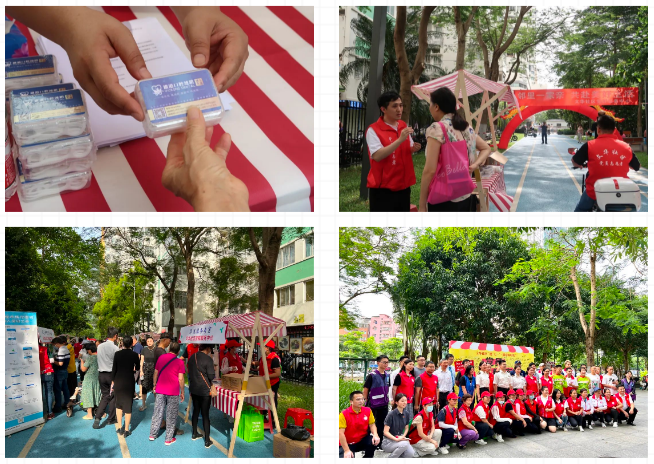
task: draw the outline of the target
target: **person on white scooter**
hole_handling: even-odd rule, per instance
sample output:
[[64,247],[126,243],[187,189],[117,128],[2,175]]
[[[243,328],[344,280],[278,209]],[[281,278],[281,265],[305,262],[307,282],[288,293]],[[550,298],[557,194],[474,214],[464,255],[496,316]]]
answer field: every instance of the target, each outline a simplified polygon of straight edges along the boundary
[[640,164],[629,145],[621,140],[617,140],[613,135],[615,128],[615,120],[609,116],[603,115],[597,119],[598,137],[582,145],[572,158],[572,163],[575,167],[582,168],[587,163],[588,172],[585,183],[585,189],[574,211],[579,212],[592,212],[596,199],[594,185],[597,180],[612,177],[619,177],[628,178],[629,167],[636,171],[640,170]]

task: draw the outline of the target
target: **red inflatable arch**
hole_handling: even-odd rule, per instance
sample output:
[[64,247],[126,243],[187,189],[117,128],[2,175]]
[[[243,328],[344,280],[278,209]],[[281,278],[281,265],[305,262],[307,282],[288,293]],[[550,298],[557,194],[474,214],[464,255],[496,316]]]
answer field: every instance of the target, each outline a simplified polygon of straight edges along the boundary
[[593,120],[597,120],[598,111],[593,107],[585,105],[563,106],[557,105],[555,106],[552,105],[548,106],[528,106],[522,110],[521,109],[522,119],[517,115],[512,118],[502,132],[501,138],[498,144],[498,148],[502,149],[506,149],[514,132],[524,120],[533,115],[540,112],[552,109],[563,109],[577,112]]

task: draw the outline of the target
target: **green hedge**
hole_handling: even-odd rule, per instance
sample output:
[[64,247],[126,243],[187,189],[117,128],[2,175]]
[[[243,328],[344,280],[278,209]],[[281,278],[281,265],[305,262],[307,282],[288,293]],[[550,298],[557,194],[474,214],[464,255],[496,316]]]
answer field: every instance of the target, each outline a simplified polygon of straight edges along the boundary
[[351,392],[357,390],[362,391],[363,385],[357,381],[349,380],[345,380],[339,377],[339,413],[345,409],[349,407],[350,403],[349,396]]
[[572,129],[559,129],[558,132],[558,134],[565,135],[576,135],[576,130]]

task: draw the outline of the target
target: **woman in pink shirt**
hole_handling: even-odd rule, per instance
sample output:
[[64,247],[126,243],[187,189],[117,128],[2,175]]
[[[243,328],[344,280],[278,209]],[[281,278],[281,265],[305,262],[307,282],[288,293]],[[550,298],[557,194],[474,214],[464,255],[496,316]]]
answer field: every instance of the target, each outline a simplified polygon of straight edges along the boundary
[[164,409],[166,409],[166,429],[165,444],[170,445],[176,441],[174,435],[176,428],[176,420],[178,416],[179,404],[184,401],[184,378],[185,368],[183,360],[178,358],[180,347],[179,343],[175,342],[171,342],[169,346],[169,353],[160,355],[155,365],[155,369],[153,381],[154,385],[155,403],[150,432],[149,440],[154,441],[157,437],[158,432],[164,415]]

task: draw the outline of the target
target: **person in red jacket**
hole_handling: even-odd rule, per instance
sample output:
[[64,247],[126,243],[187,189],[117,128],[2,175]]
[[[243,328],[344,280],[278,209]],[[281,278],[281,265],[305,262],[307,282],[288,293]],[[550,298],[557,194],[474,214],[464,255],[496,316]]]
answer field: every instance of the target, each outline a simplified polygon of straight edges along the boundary
[[[50,362],[47,348],[44,343],[39,343],[39,356],[41,379],[42,386],[43,402],[46,406],[48,414],[47,415],[47,420],[50,420],[54,418],[54,414],[52,411],[52,407],[54,399],[53,386],[54,388],[54,370]],[[41,338],[39,335],[39,342],[41,342]]]
[[[278,403],[278,392],[280,384],[281,370],[281,364],[279,356],[275,352],[275,342],[271,340],[265,345],[264,349],[265,359],[267,363],[267,368],[270,379],[271,388],[274,393],[274,399],[276,407]],[[259,362],[259,375],[264,376],[264,369],[263,362]]]
[[407,360],[405,363],[403,368],[395,378],[392,389],[393,397],[402,392],[407,398],[407,409],[410,413],[414,411],[413,404],[415,393],[415,378],[413,374],[414,362],[413,360]]
[[417,409],[416,405],[421,405],[423,398],[438,398],[438,377],[434,375],[435,369],[435,363],[432,361],[428,361],[425,365],[425,372],[415,379],[415,392],[416,397],[414,409]]
[[552,433],[556,433],[557,423],[554,413],[556,406],[553,399],[549,394],[549,390],[547,386],[542,386],[541,390],[536,402],[541,420],[540,425],[542,430],[546,428]]
[[370,169],[367,179],[367,186],[369,190],[369,203],[371,212],[410,212],[410,206],[411,186],[417,183],[412,158],[412,154],[420,150],[422,145],[412,142],[411,135],[414,131],[401,119],[403,110],[403,103],[400,96],[397,92],[386,92],[379,97],[377,103],[382,114],[378,120],[369,126],[366,132],[366,140],[370,162]]
[[350,394],[350,407],[340,413],[339,418],[339,457],[344,458],[354,458],[354,453],[364,451],[364,458],[373,458],[376,447],[380,441],[375,423],[375,419],[370,409],[364,406],[364,397],[362,391],[355,391]]
[[585,189],[574,211],[579,212],[588,212],[592,211],[596,198],[594,187],[595,182],[600,179],[614,177],[620,177],[627,178],[630,167],[636,171],[640,170],[640,164],[629,145],[621,140],[616,139],[613,133],[615,129],[615,121],[610,117],[605,115],[599,117],[597,122],[598,137],[581,146],[572,159],[572,164],[576,167],[582,168],[587,162],[588,172],[586,178]]
[[235,373],[241,374],[244,372],[243,365],[244,359],[237,353],[236,349],[243,345],[235,340],[228,340],[225,345],[226,351],[224,356],[221,362],[221,366],[220,370],[222,374]]

